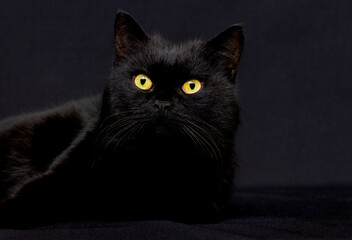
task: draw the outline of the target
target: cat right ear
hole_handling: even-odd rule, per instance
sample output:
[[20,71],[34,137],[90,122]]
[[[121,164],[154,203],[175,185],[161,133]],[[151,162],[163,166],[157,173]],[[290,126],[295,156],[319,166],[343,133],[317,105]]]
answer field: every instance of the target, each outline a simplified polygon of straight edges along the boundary
[[115,62],[122,58],[126,58],[130,54],[142,47],[149,40],[148,36],[133,18],[127,13],[123,11],[119,11],[116,15],[114,28],[115,48],[116,58]]

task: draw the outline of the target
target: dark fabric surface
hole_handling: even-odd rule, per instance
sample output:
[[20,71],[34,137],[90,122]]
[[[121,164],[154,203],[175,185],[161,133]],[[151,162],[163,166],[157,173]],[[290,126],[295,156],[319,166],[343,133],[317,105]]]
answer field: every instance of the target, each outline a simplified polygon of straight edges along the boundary
[[228,212],[228,218],[219,223],[213,224],[186,224],[160,220],[145,221],[109,222],[69,222],[39,227],[28,230],[0,229],[0,240],[15,239],[93,239],[217,239],[221,240],[232,239],[258,239],[262,238],[299,239],[303,238],[352,239],[352,186],[345,187],[283,188],[266,188],[238,189],[233,197],[232,206]]

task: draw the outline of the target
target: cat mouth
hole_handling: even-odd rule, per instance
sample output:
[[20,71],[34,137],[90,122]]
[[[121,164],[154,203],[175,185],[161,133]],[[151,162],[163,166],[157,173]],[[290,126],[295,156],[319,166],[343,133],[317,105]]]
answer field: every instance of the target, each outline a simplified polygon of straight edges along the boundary
[[152,130],[155,134],[157,136],[169,136],[171,133],[171,126],[167,116],[164,114],[159,113],[153,122],[152,126]]
[[170,134],[170,132],[166,126],[162,124],[159,124],[155,126],[155,134],[158,136],[169,136]]

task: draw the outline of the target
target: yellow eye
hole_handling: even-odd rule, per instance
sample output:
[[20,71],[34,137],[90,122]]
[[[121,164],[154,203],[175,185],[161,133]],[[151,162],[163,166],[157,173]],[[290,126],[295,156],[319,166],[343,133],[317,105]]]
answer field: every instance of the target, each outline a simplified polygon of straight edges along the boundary
[[192,80],[190,80],[184,83],[184,85],[182,87],[183,91],[187,94],[193,94],[197,92],[201,89],[202,85],[198,80],[194,79]]
[[143,74],[140,74],[136,76],[134,80],[135,85],[139,88],[143,90],[149,90],[152,86],[152,80],[151,82],[150,78]]

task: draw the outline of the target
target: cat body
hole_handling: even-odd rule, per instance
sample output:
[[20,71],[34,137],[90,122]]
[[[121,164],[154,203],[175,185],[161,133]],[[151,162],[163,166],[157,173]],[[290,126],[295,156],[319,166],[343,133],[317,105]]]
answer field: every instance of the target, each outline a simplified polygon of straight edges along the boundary
[[158,36],[148,36],[128,14],[119,11],[115,21],[115,36],[116,54],[110,78],[102,95],[69,103],[62,107],[7,120],[0,123],[0,208],[1,218],[21,215],[29,221],[33,215],[41,216],[42,222],[49,217],[64,218],[68,215],[83,216],[107,216],[129,218],[163,218],[185,221],[214,219],[226,205],[232,186],[236,159],[234,149],[234,137],[239,120],[235,79],[243,41],[241,26],[232,26],[208,42],[192,41],[180,44],[172,43]]

